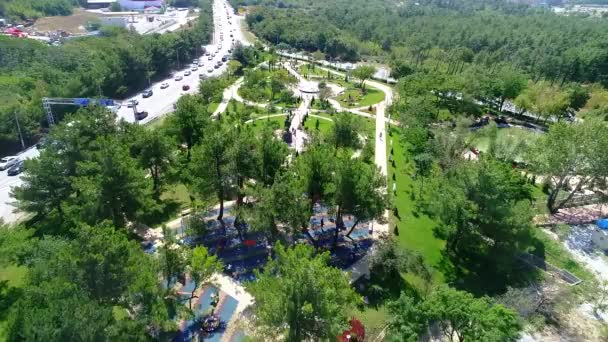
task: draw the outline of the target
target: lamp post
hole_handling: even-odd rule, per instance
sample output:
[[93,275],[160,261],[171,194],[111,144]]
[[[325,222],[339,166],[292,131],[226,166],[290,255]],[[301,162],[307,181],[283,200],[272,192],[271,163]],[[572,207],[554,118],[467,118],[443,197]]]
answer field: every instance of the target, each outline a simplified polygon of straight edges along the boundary
[[20,140],[22,147],[22,149],[25,149],[26,147],[24,141],[24,140],[19,122],[17,113],[15,110],[14,115],[16,124]]

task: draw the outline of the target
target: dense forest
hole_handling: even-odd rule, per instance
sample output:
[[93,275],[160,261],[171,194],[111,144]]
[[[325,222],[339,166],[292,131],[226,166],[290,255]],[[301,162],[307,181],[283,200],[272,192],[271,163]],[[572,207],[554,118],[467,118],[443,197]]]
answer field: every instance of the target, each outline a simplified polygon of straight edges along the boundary
[[544,10],[498,1],[423,1],[397,6],[391,1],[305,1],[263,2],[248,17],[248,23],[257,35],[273,43],[310,51],[320,50],[331,56],[353,61],[360,57],[399,60],[407,60],[416,65],[428,59],[437,60],[459,59],[466,62],[473,62],[486,66],[491,66],[497,63],[509,63],[527,73],[534,79],[544,78],[556,82],[572,81],[608,83],[608,22],[599,19],[558,16]]
[[121,98],[136,90],[141,89],[157,78],[164,77],[177,67],[178,57],[181,65],[201,52],[200,47],[209,41],[213,28],[210,0],[201,0],[201,15],[190,30],[160,35],[141,35],[118,28],[102,28],[102,36],[84,38],[66,41],[62,46],[50,46],[34,40],[0,37],[0,111],[0,139],[3,153],[17,149],[17,132],[14,118],[16,112],[24,131],[26,142],[30,143],[35,139],[40,127],[45,124],[41,101],[42,97],[100,97]]

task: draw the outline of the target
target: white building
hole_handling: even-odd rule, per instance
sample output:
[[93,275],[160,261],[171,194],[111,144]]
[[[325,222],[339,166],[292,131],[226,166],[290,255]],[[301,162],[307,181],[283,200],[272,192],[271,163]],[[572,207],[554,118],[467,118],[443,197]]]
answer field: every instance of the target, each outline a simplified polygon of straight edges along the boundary
[[161,8],[165,6],[165,0],[118,0],[119,3],[123,10],[136,11],[142,11],[148,8],[152,7]]
[[99,18],[102,24],[103,25],[112,26],[126,28],[128,24],[128,18],[126,17],[115,17],[103,16]]

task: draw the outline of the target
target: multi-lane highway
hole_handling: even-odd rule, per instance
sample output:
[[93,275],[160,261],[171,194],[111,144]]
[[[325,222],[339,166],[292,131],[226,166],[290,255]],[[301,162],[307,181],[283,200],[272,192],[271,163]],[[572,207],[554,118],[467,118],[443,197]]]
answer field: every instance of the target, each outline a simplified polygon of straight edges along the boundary
[[[221,0],[215,0],[213,5],[214,17],[214,32],[212,44],[204,47],[205,51],[209,52],[209,56],[199,56],[199,62],[203,66],[197,66],[197,70],[192,70],[191,61],[181,70],[175,72],[171,78],[153,84],[149,89],[153,90],[153,95],[144,99],[141,94],[129,99],[125,100],[117,112],[118,117],[130,122],[135,121],[133,108],[128,108],[127,103],[132,100],[136,100],[140,103],[136,107],[137,111],[148,111],[148,116],[139,122],[143,124],[147,123],[171,112],[174,104],[184,94],[197,92],[201,74],[207,77],[218,76],[227,69],[226,62],[216,69],[215,64],[222,59],[237,42],[247,44],[240,28],[240,22],[244,18],[234,15],[234,11],[227,1]],[[15,199],[10,196],[11,189],[22,184],[21,176],[8,176],[6,171],[0,171],[0,219],[7,223],[16,222],[23,214],[16,211],[14,205]],[[40,151],[33,147],[19,154],[20,159],[36,158]],[[162,83],[168,83],[168,88],[161,89]],[[189,85],[189,90],[183,91],[183,85]],[[177,75],[182,76],[182,80],[176,81]],[[188,69],[191,75],[184,75]]]
[[[226,71],[227,63],[223,61],[221,66],[215,67],[218,61],[222,61],[222,57],[230,55],[230,51],[237,42],[244,43],[244,38],[240,29],[240,18],[234,14],[232,7],[224,0],[216,0],[213,5],[214,17],[214,32],[212,44],[204,46],[205,55],[199,56],[195,68],[193,67],[194,61],[188,61],[181,70],[174,72],[172,77],[155,83],[149,88],[154,92],[152,96],[144,98],[141,93],[124,101],[117,113],[119,117],[129,122],[135,122],[134,109],[127,106],[130,101],[135,100],[139,102],[135,110],[148,112],[148,117],[138,122],[145,124],[173,111],[173,106],[183,94],[197,93],[201,78],[217,76]],[[160,88],[164,84],[169,85],[164,89]],[[183,86],[188,86],[189,90],[184,90]]]

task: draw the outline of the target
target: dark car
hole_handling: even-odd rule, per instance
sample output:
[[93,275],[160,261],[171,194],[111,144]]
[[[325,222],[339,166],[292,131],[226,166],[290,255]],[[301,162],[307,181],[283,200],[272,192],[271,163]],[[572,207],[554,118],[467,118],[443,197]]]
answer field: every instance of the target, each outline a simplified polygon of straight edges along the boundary
[[8,176],[15,176],[23,172],[24,170],[24,162],[23,160],[19,160],[18,162],[11,167],[9,168],[7,172]]
[[227,56],[223,56],[221,60],[224,62],[226,62],[228,58]]
[[183,91],[186,91],[190,89],[190,86],[188,85],[183,85],[182,88]]
[[153,95],[153,91],[151,90],[147,90],[142,93],[142,97],[145,98],[151,97]]
[[142,111],[135,113],[135,119],[138,121],[145,119],[148,115],[148,112],[146,111]]

